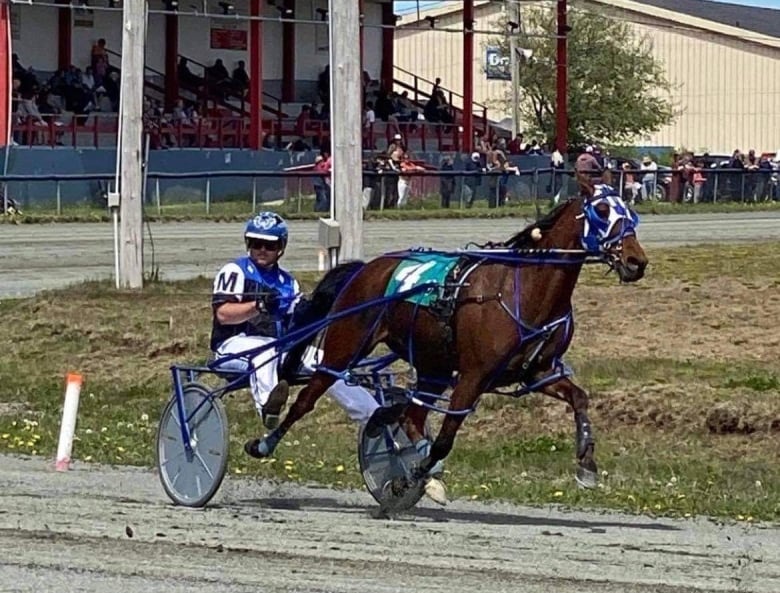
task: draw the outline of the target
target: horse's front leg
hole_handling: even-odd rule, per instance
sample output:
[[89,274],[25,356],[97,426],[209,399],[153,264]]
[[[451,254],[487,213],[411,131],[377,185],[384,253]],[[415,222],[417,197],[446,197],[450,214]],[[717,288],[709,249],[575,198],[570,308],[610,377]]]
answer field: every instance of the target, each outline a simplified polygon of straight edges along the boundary
[[270,457],[284,436],[294,424],[313,409],[317,400],[332,386],[336,378],[328,373],[316,372],[311,378],[306,386],[299,393],[295,401],[288,411],[284,419],[277,428],[261,439],[254,439],[247,441],[244,448],[247,454],[254,457],[261,458]]
[[541,392],[568,403],[573,409],[576,429],[575,438],[577,460],[579,465],[576,475],[576,481],[581,487],[594,488],[598,482],[597,466],[594,458],[595,444],[591,422],[587,412],[589,403],[589,399],[586,392],[567,378],[563,378],[540,389]]

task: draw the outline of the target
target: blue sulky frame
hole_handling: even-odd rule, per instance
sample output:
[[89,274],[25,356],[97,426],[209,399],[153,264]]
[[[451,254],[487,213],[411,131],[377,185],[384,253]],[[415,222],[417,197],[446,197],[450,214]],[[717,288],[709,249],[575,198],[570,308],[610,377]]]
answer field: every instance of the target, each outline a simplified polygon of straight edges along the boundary
[[[280,359],[283,354],[299,343],[311,337],[335,321],[369,308],[383,306],[438,287],[438,285],[429,283],[416,286],[411,289],[373,300],[328,316],[320,321],[305,327],[299,328],[267,344],[238,353],[225,356],[204,365],[171,365],[170,370],[172,375],[173,397],[175,398],[182,439],[187,454],[193,453],[191,432],[189,426],[190,421],[211,398],[219,397],[246,386],[254,370],[249,362],[252,358],[270,349],[276,349],[278,353],[264,364],[270,364]],[[317,367],[318,370],[330,373],[350,384],[367,383],[373,388],[380,404],[384,406],[383,388],[394,385],[394,373],[387,368],[400,358],[394,353],[380,356],[365,358],[352,364],[349,369],[343,372],[338,372],[322,367]],[[185,383],[194,382],[200,374],[211,374],[221,376],[228,380],[225,384],[210,391],[207,397],[186,416],[183,387]],[[411,397],[412,402],[436,409],[441,409]],[[302,375],[300,379],[305,379],[307,375]]]

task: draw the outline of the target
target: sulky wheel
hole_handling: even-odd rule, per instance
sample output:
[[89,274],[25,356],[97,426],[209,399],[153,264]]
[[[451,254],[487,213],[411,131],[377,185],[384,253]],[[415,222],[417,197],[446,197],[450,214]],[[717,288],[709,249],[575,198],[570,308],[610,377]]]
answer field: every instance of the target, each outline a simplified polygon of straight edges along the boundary
[[163,411],[157,434],[157,465],[163,488],[174,503],[191,507],[202,507],[213,497],[223,480],[227,467],[229,447],[229,437],[227,417],[223,402],[202,385],[197,383],[189,383],[182,387],[185,416],[190,430],[191,452],[186,449],[183,441],[176,396],[172,397]]
[[[361,473],[367,489],[383,510],[394,512],[402,512],[415,506],[424,493],[424,483],[418,480],[410,480],[414,470],[424,458],[412,442],[400,424],[396,422],[385,426],[377,437],[371,437],[366,434],[365,429],[361,429],[358,441],[358,456]],[[408,401],[408,395],[403,389],[392,387],[385,390],[385,405],[392,405]],[[427,421],[424,428],[424,436],[430,443],[430,431]],[[398,484],[409,484],[410,487],[397,488]]]

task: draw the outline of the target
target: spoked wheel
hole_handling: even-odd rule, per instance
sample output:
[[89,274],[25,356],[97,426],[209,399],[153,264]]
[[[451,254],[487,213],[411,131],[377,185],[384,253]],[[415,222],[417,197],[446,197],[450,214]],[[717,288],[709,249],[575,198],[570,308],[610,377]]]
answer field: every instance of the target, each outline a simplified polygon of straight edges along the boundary
[[219,398],[211,396],[209,389],[199,383],[191,383],[183,386],[184,417],[189,421],[191,451],[186,450],[183,439],[176,396],[170,400],[163,411],[157,434],[157,464],[163,488],[174,503],[191,507],[202,507],[213,497],[223,480],[227,467],[229,447],[229,437],[227,417],[223,402]]
[[424,486],[422,482],[418,487],[405,490],[400,500],[390,486],[399,480],[410,480],[414,469],[424,458],[417,450],[403,429],[397,422],[385,427],[378,437],[372,438],[366,435],[364,429],[360,432],[358,452],[359,463],[364,482],[371,495],[383,507],[390,507],[397,511],[407,510],[415,506],[424,494]]

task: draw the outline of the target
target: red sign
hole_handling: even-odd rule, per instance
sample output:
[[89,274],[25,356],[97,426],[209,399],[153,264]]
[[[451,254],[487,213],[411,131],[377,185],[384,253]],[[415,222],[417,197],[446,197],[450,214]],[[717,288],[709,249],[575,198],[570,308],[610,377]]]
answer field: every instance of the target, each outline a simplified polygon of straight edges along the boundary
[[211,49],[237,50],[247,50],[248,44],[248,35],[246,30],[234,29],[224,29],[212,28],[210,31],[210,45]]

